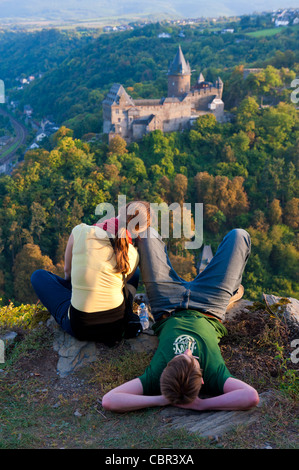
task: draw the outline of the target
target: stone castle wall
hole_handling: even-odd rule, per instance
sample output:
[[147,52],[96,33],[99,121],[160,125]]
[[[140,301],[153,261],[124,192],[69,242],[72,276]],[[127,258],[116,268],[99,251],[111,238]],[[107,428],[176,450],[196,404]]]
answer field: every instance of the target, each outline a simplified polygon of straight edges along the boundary
[[[133,100],[125,91],[121,85],[114,84],[103,103],[103,132],[109,134],[109,139],[118,134],[128,142],[141,139],[147,133],[157,130],[165,132],[173,132],[189,128],[197,117],[209,113],[213,113],[219,121],[225,112],[222,100],[223,84],[219,78],[215,84],[204,81],[202,75],[195,88],[190,89],[190,80],[191,72],[183,58],[180,50],[175,60],[175,72],[168,74],[168,97],[160,99],[143,99]],[[183,63],[183,73],[177,73]],[[180,64],[176,60],[179,60]]]

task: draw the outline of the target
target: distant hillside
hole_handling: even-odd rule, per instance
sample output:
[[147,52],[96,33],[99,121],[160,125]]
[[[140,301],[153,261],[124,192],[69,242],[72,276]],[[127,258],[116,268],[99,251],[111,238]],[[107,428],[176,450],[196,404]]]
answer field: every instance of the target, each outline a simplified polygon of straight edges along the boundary
[[[228,93],[231,83],[229,78],[234,67],[240,65],[258,67],[271,64],[275,67],[293,67],[294,63],[299,61],[295,52],[298,39],[298,28],[288,28],[276,37],[254,38],[241,34],[215,34],[209,32],[202,34],[199,29],[186,29],[186,38],[178,37],[180,29],[173,27],[168,29],[171,33],[171,37],[165,41],[158,38],[158,33],[164,29],[161,25],[155,24],[131,31],[100,36],[82,47],[77,47],[70,51],[60,63],[53,67],[39,80],[35,81],[21,93],[16,96],[16,100],[21,100],[21,106],[30,102],[36,117],[52,115],[59,124],[74,119],[80,124],[66,122],[73,129],[79,128],[83,132],[100,132],[101,106],[103,98],[113,83],[120,83],[127,87],[134,98],[159,98],[167,94],[167,70],[180,42],[186,59],[190,61],[193,69],[192,80],[196,80],[201,71],[207,79],[215,80],[219,74],[225,83],[224,94]],[[96,114],[97,126],[87,124],[89,119],[86,114]],[[233,103],[229,103],[226,94],[225,99],[226,109]],[[55,58],[55,46],[52,53]]]
[[266,1],[255,0],[248,2],[245,0],[228,0],[224,1],[216,0],[211,3],[200,0],[196,1],[192,0],[153,0],[149,3],[148,0],[102,0],[100,1],[96,0],[65,0],[62,2],[58,0],[51,0],[51,2],[46,2],[43,0],[28,0],[25,2],[22,0],[0,0],[0,18],[21,18],[57,20],[58,19],[63,21],[102,17],[141,16],[153,14],[167,14],[168,18],[182,17],[180,18],[189,17],[193,18],[204,16],[212,17],[225,15],[229,16],[247,14],[256,11],[270,11],[278,8],[291,7],[292,5],[284,5],[284,0],[264,0]]
[[91,33],[81,34],[73,30],[67,33],[52,29],[32,32],[4,32],[0,33],[0,78],[4,80],[7,88],[8,89],[16,85],[16,79],[22,76],[34,75],[36,77],[59,66],[72,50],[82,47],[93,39]]

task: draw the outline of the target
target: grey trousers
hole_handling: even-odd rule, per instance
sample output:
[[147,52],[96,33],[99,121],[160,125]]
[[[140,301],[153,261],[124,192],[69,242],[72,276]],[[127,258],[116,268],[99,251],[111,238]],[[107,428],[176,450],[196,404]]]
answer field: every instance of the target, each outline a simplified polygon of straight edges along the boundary
[[171,264],[168,256],[166,246],[161,237],[156,230],[150,227],[147,231],[140,235],[135,242],[139,252],[141,277],[144,283],[154,319],[158,320],[164,313],[170,313],[177,309],[193,309],[216,316],[219,320],[224,320],[227,307],[230,300],[241,284],[244,269],[250,254],[251,245],[249,233],[242,229],[233,229],[225,236],[208,266],[191,281],[187,282],[176,273]]

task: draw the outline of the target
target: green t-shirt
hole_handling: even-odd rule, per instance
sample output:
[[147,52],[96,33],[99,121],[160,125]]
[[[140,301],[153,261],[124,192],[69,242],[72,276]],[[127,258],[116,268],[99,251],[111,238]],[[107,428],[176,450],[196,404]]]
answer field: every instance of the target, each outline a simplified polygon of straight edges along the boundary
[[232,376],[224,363],[219,346],[219,342],[222,337],[228,333],[223,324],[217,320],[206,316],[197,311],[189,310],[185,310],[179,312],[165,320],[162,320],[154,324],[154,330],[159,339],[159,344],[150,364],[146,369],[143,375],[139,377],[142,383],[144,395],[157,395],[161,394],[160,387],[160,377],[168,362],[175,356],[181,354],[188,348],[191,350],[193,355],[199,357],[200,366],[203,371],[203,376],[204,384],[200,393],[211,395],[218,395],[223,393],[223,386],[228,377]]

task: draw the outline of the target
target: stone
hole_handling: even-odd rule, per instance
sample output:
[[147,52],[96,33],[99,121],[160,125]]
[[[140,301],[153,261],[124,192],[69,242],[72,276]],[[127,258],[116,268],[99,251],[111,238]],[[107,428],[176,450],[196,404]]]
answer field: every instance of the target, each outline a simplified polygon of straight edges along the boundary
[[266,304],[269,309],[274,315],[278,315],[282,316],[289,322],[293,325],[299,328],[299,300],[291,297],[286,298],[268,294],[263,293],[263,298]]
[[144,331],[146,332],[141,333],[138,337],[125,340],[127,344],[129,344],[132,351],[138,352],[142,352],[153,353],[156,351],[158,344],[158,337],[154,335],[154,332],[150,329],[146,330]]
[[10,331],[0,336],[0,339],[3,340],[6,345],[7,346],[12,343],[13,343],[17,336],[17,333],[13,331]]
[[168,426],[175,429],[184,429],[199,436],[209,438],[217,436],[217,440],[222,435],[240,425],[246,425],[258,420],[261,412],[261,408],[273,400],[273,392],[271,391],[260,393],[260,401],[257,407],[250,410],[242,411],[210,411],[200,412],[169,406],[165,407],[161,412],[162,417],[166,422],[165,427]]
[[[13,331],[9,331],[9,332],[1,334],[0,337],[0,364],[4,364],[5,362],[5,354],[6,348],[7,348],[14,343],[18,335],[17,333]],[[3,369],[0,369],[0,372],[3,372]]]
[[241,312],[248,310],[249,313],[249,309],[254,303],[255,302],[244,299],[242,299],[232,304],[227,308],[226,312],[225,321],[228,321],[233,319]]
[[48,322],[48,327],[50,324],[53,328],[54,334],[53,348],[58,353],[59,357],[57,365],[57,372],[60,377],[64,378],[81,367],[97,360],[96,347],[96,343],[88,341],[80,341],[65,332],[55,321]]

